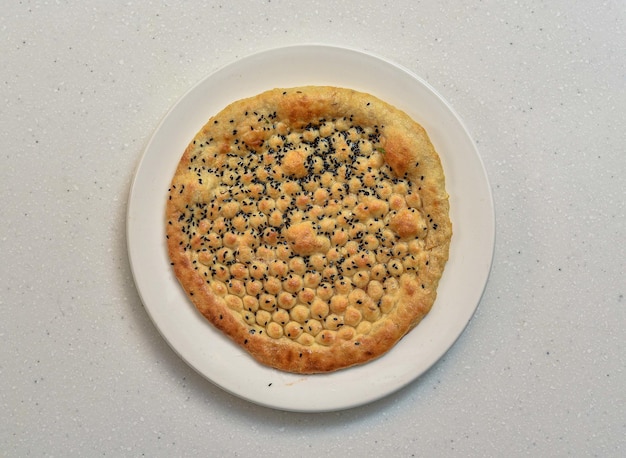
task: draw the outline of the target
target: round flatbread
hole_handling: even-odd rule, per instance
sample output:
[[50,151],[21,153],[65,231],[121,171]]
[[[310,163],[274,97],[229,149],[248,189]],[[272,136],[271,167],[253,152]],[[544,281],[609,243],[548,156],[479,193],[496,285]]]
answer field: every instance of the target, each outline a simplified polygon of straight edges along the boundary
[[371,361],[387,352],[428,313],[435,301],[437,286],[447,260],[452,233],[444,175],[439,158],[424,129],[403,112],[369,94],[343,88],[312,86],[272,90],[233,103],[208,121],[186,149],[172,179],[166,206],[166,229],[169,254],[175,274],[193,304],[206,319],[263,364],[285,371],[300,373],[328,372]]

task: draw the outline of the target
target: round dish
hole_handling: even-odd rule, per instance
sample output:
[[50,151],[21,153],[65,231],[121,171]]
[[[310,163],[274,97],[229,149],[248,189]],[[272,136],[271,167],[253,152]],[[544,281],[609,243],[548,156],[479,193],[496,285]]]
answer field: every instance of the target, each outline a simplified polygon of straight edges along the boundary
[[[239,60],[211,74],[182,97],[161,122],[144,152],[132,185],[128,204],[127,229],[129,257],[134,278],[142,300],[155,325],[172,348],[194,369],[224,390],[258,404],[282,410],[316,412],[350,408],[379,399],[405,386],[429,369],[454,343],[468,323],[478,304],[490,271],[495,239],[495,223],[492,196],[483,165],[471,139],[459,118],[443,99],[426,83],[405,69],[378,57],[350,49],[319,45],[301,45],[269,50]],[[405,111],[426,129],[441,158],[445,173],[454,233],[448,262],[439,285],[437,300],[427,317],[383,357],[364,365],[327,374],[306,376],[286,373],[262,366],[210,325],[187,299],[170,268],[164,237],[164,209],[169,181],[182,153],[190,140],[210,117],[232,101],[276,87],[289,87],[303,85],[330,85],[348,87],[372,94]]]

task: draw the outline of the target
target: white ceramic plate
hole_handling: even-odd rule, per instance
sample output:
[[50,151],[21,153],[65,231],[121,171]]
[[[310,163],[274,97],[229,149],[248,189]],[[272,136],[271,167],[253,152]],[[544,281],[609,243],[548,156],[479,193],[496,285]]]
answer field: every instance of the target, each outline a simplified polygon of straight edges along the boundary
[[[128,207],[127,232],[130,263],[137,287],[146,308],[159,331],[175,351],[193,368],[224,390],[258,404],[283,410],[317,412],[350,408],[376,400],[405,386],[429,369],[455,342],[472,316],[480,299],[490,271],[494,246],[495,226],[492,196],[483,166],[473,142],[459,118],[445,101],[426,83],[408,71],[388,61],[359,51],[323,45],[302,45],[269,50],[239,60],[213,73],[186,93],[169,112],[158,127],[144,153],[132,185]],[[169,183],[182,153],[191,139],[209,118],[231,102],[276,87],[287,87],[301,85],[336,85],[368,92],[404,110],[425,127],[441,157],[446,176],[454,232],[449,260],[439,287],[437,300],[428,316],[386,355],[368,364],[329,374],[304,376],[285,373],[262,366],[213,328],[195,309],[187,299],[170,269],[164,237],[164,207]]]

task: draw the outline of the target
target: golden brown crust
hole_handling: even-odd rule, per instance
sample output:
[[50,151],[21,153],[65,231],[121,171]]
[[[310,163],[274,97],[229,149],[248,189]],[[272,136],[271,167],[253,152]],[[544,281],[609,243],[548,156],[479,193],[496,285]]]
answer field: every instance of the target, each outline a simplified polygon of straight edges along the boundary
[[368,94],[341,88],[313,86],[287,89],[276,89],[231,104],[209,121],[185,150],[172,181],[166,209],[168,249],[174,272],[192,302],[209,321],[263,364],[295,373],[326,372],[364,363],[385,353],[429,312],[435,299],[437,286],[446,262],[452,232],[448,212],[448,200],[440,161],[423,128],[401,111]]

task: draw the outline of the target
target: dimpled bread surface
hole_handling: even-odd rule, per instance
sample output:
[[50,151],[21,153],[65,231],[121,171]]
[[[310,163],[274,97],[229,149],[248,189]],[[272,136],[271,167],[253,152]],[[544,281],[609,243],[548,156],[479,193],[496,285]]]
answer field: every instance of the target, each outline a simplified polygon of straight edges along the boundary
[[452,233],[444,175],[440,160],[423,128],[403,112],[369,94],[343,88],[312,86],[273,90],[235,102],[210,119],[185,150],[173,177],[166,205],[167,246],[175,274],[192,303],[204,317],[262,364],[293,373],[327,372],[365,363],[386,353],[428,313],[435,301],[438,283],[447,260]]

